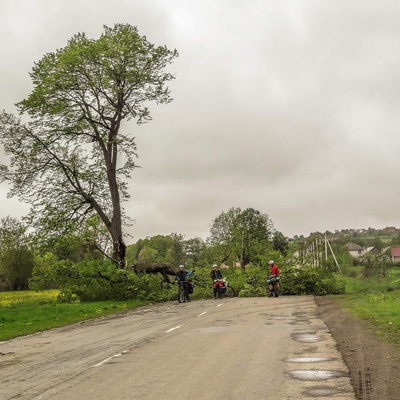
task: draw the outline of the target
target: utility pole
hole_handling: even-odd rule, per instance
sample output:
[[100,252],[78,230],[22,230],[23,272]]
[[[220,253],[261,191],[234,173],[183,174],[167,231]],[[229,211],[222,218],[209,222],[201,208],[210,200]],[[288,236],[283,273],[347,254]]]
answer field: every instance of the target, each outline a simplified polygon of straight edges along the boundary
[[325,241],[325,260],[327,263],[328,257],[328,252],[327,243],[326,232],[324,237]]
[[328,240],[327,239],[327,243],[332,254],[337,267],[340,273],[341,275],[342,273],[342,272],[336,258],[331,246]]
[[243,259],[244,243],[244,232],[242,229],[242,239],[241,254],[241,269],[244,270]]

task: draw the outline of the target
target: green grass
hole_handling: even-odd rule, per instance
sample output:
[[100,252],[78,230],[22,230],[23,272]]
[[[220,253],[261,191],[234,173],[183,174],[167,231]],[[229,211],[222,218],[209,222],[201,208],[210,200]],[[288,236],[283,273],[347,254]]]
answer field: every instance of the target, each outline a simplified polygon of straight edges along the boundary
[[400,272],[397,268],[389,271],[388,277],[382,278],[343,278],[346,283],[346,295],[331,296],[339,303],[341,307],[347,310],[352,314],[360,318],[368,321],[377,335],[387,341],[400,344]]
[[147,301],[110,301],[66,304],[55,302],[59,291],[53,290],[52,291],[34,292],[29,291],[19,292],[0,292],[0,341],[8,339],[74,323],[89,319],[96,318],[138,307],[150,303]]

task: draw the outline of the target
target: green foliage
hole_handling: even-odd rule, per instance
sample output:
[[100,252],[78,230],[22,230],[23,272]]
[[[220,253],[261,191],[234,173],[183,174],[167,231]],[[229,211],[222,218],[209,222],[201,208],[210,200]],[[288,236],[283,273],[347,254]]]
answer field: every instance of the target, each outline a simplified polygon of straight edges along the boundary
[[305,267],[299,268],[285,265],[281,271],[281,287],[280,291],[282,294],[299,295],[307,294],[322,295],[344,293],[345,287],[343,283],[333,274],[326,269],[321,267]]
[[273,235],[273,240],[272,238],[273,245],[273,249],[280,252],[282,255],[286,256],[289,250],[289,243],[287,239],[281,232],[277,231],[275,231]]
[[398,291],[400,290],[400,267],[393,267],[388,270],[387,275],[383,277],[381,276],[366,277],[361,274],[360,273],[357,277],[343,276],[342,279],[345,283],[346,287],[346,294],[353,295],[362,294],[366,293],[373,294],[373,293],[377,294],[385,292]]
[[4,290],[23,290],[28,288],[28,281],[32,274],[34,263],[34,258],[33,253],[30,247],[30,241],[26,231],[27,229],[25,225],[18,221],[18,219],[7,216],[1,220],[0,231],[0,287]]
[[237,207],[229,209],[227,212],[223,212],[215,218],[212,224],[208,241],[211,247],[213,247],[215,255],[218,256],[219,263],[223,263],[231,265],[240,260],[242,268],[251,263],[262,265],[260,257],[266,252],[272,248],[271,240],[273,231],[273,223],[266,214],[262,214],[257,210],[250,208],[243,210]]
[[184,241],[183,245],[185,254],[185,260],[184,264],[190,269],[192,269],[200,265],[207,265],[212,264],[213,258],[210,253],[209,249],[206,243],[200,238],[189,239]]
[[73,263],[69,260],[57,260],[53,254],[49,253],[41,257],[38,257],[34,271],[33,277],[30,281],[30,287],[34,290],[41,290],[51,287],[60,287],[60,293],[58,300],[62,302],[111,300],[122,300],[143,299],[156,301],[165,300],[160,294],[160,289],[161,275],[153,275],[143,274],[137,275],[132,269],[117,269],[112,261],[98,260],[87,260],[77,263]]
[[397,235],[397,236],[390,238],[390,245],[395,246],[400,246],[400,233],[398,234]]
[[68,232],[63,235],[55,237],[38,235],[32,236],[38,253],[43,254],[51,252],[59,259],[68,259],[74,262],[78,262],[87,259],[98,259],[104,257],[103,251],[107,252],[111,246],[107,242],[107,233],[98,216],[92,216],[84,221],[81,226],[75,226],[72,232]]
[[269,273],[269,271],[268,262],[273,259],[275,263],[280,266],[280,265],[293,264],[297,262],[292,260],[292,256],[291,254],[287,254],[287,256],[283,256],[283,254],[276,250],[271,250],[267,252],[265,252],[259,257],[260,261],[260,265],[264,271],[264,267],[267,273]]
[[[338,263],[343,273],[344,273],[344,271],[354,266],[354,259],[349,252],[347,247],[342,245],[343,246],[340,246],[335,243],[331,245]],[[337,267],[332,254],[328,251],[328,255],[330,266],[331,266],[330,270],[333,272],[337,272]]]
[[134,245],[128,246],[127,255],[128,265],[149,264],[161,264],[168,263],[177,266],[183,264],[188,268],[191,269],[199,265],[204,265],[208,263],[209,255],[208,249],[206,243],[200,238],[185,240],[183,235],[177,233],[173,233],[167,236],[159,235],[148,238],[139,240]]
[[[29,288],[33,290],[46,290],[59,287],[59,285],[63,285],[68,278],[68,274],[64,271],[73,270],[74,266],[71,260],[59,260],[54,253],[44,253],[46,254],[36,256],[32,276],[29,280]],[[59,272],[63,270],[63,274]]]
[[364,267],[363,274],[366,277],[376,277],[378,276],[385,277],[389,268],[393,265],[390,258],[387,254],[374,250],[364,255],[361,261],[361,265]]
[[335,296],[335,300],[344,308],[353,314],[370,322],[375,332],[386,340],[395,343],[400,343],[400,315],[398,306],[400,301],[400,268],[396,267],[392,267],[387,273],[385,277],[359,277],[355,278],[347,277],[341,277],[346,286],[346,295],[342,296]]
[[114,264],[108,261],[91,260],[93,261],[86,261],[64,268],[66,264],[59,264],[57,272],[59,281],[65,282],[60,287],[62,297],[67,299],[74,295],[81,301],[116,300],[143,299],[150,300],[157,300],[159,291],[161,278],[155,275],[145,274],[139,276],[129,269],[117,269]]
[[129,246],[128,251],[128,259],[129,265],[144,263],[150,264],[157,263],[170,263],[174,265],[178,265],[183,264],[185,260],[184,245],[184,240],[182,235],[180,235],[175,233],[167,236],[158,235],[138,241],[134,246]]
[[246,269],[243,273],[243,278],[244,282],[241,289],[238,293],[239,297],[258,297],[267,295],[267,289],[266,280],[269,273],[269,269],[258,266],[251,265],[246,267]]

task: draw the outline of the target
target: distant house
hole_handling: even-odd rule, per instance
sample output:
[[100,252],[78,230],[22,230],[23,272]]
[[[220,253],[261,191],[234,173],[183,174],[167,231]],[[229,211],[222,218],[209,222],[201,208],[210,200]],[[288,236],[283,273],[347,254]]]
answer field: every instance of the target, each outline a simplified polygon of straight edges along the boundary
[[400,262],[400,247],[392,247],[391,250],[391,255],[393,263],[398,262]]
[[363,247],[351,242],[346,245],[350,254],[351,255],[356,258],[357,258],[364,252],[364,248]]
[[364,248],[360,255],[363,256],[368,253],[369,253],[373,251],[378,252],[380,251],[374,248],[376,247],[372,246],[371,246]]

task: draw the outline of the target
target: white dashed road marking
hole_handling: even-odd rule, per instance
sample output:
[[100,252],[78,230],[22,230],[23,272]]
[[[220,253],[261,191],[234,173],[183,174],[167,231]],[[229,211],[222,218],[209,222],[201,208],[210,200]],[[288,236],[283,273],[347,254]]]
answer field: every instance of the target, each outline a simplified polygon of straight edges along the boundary
[[179,325],[166,331],[166,333],[168,333],[174,330],[178,329],[183,325]]

